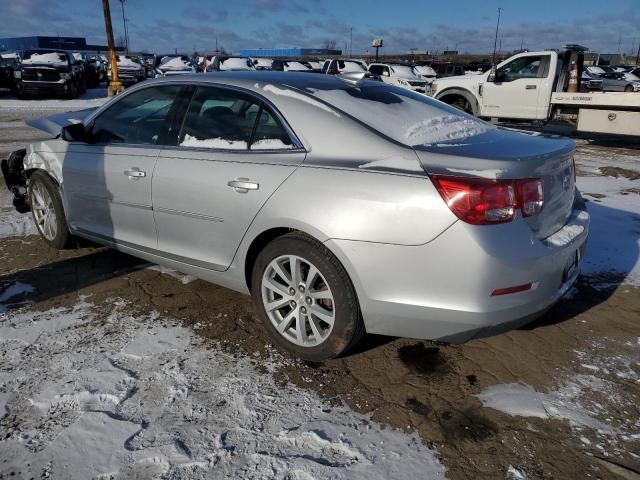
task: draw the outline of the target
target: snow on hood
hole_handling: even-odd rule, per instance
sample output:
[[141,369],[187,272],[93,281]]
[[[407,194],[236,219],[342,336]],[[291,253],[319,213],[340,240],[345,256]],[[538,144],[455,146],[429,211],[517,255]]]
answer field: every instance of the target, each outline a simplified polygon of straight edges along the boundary
[[161,70],[168,70],[191,71],[192,67],[189,62],[181,57],[174,57],[158,67]]
[[131,69],[135,69],[139,70],[143,67],[138,63],[134,61],[130,58],[125,56],[119,56],[117,62],[118,66],[121,67],[125,67]]
[[57,52],[49,52],[45,53],[32,53],[29,58],[23,60],[22,63],[26,65],[42,64],[54,66],[68,66],[68,61],[65,55]]

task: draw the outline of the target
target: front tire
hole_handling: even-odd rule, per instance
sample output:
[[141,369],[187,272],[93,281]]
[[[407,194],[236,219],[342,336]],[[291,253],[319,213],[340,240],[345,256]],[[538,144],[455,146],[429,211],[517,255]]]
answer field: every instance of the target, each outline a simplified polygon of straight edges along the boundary
[[624,91],[627,92],[633,92],[634,90],[633,86],[629,85],[626,86]]
[[365,331],[355,291],[346,271],[335,256],[321,242],[301,233],[290,233],[274,240],[266,246],[258,256],[254,265],[252,275],[252,291],[259,316],[277,343],[287,350],[308,361],[323,361],[340,356],[358,342]]
[[38,231],[47,244],[53,248],[61,250],[70,247],[72,243],[72,239],[65,216],[62,202],[56,185],[52,179],[45,173],[41,171],[37,171],[29,178],[28,191],[28,196],[33,217]]

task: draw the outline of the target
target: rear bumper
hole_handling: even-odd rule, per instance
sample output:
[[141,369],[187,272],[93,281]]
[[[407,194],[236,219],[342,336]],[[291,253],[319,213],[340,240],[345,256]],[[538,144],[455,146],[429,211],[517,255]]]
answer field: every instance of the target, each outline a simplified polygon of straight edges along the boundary
[[[589,216],[583,205],[579,205],[563,229],[546,241],[537,239],[526,223],[521,218],[511,223],[489,227],[472,226],[458,221],[432,242],[419,246],[403,246],[331,239],[325,243],[340,259],[352,278],[358,295],[366,328],[369,333],[406,337],[461,342],[477,337],[491,335],[529,323],[544,313],[571,288],[579,273],[579,263],[569,272],[568,266],[582,257],[589,231]],[[491,296],[493,290],[532,283],[530,290],[499,296]]]

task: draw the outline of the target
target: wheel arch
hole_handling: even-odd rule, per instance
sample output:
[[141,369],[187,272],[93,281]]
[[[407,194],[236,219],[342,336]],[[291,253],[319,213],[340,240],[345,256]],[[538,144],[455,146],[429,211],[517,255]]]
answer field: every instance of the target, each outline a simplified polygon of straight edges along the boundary
[[466,89],[457,87],[450,87],[438,92],[435,97],[436,99],[448,104],[450,104],[457,99],[461,98],[467,101],[472,109],[471,114],[478,116],[480,112],[479,103],[475,95],[470,91]]

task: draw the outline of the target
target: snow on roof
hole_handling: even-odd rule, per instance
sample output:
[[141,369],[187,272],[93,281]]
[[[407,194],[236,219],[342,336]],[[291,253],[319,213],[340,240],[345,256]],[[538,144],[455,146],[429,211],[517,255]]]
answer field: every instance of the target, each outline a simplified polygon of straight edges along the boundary
[[177,56],[172,58],[161,64],[160,69],[165,70],[191,70],[192,68],[188,61],[181,57]]
[[248,64],[249,60],[248,58],[236,57],[230,57],[220,62],[220,70],[252,70],[253,68]]
[[68,65],[68,61],[66,57],[63,53],[57,52],[50,52],[40,53],[34,52],[30,54],[29,58],[24,59],[22,63],[27,65],[32,64],[44,64],[56,66],[64,66]]

